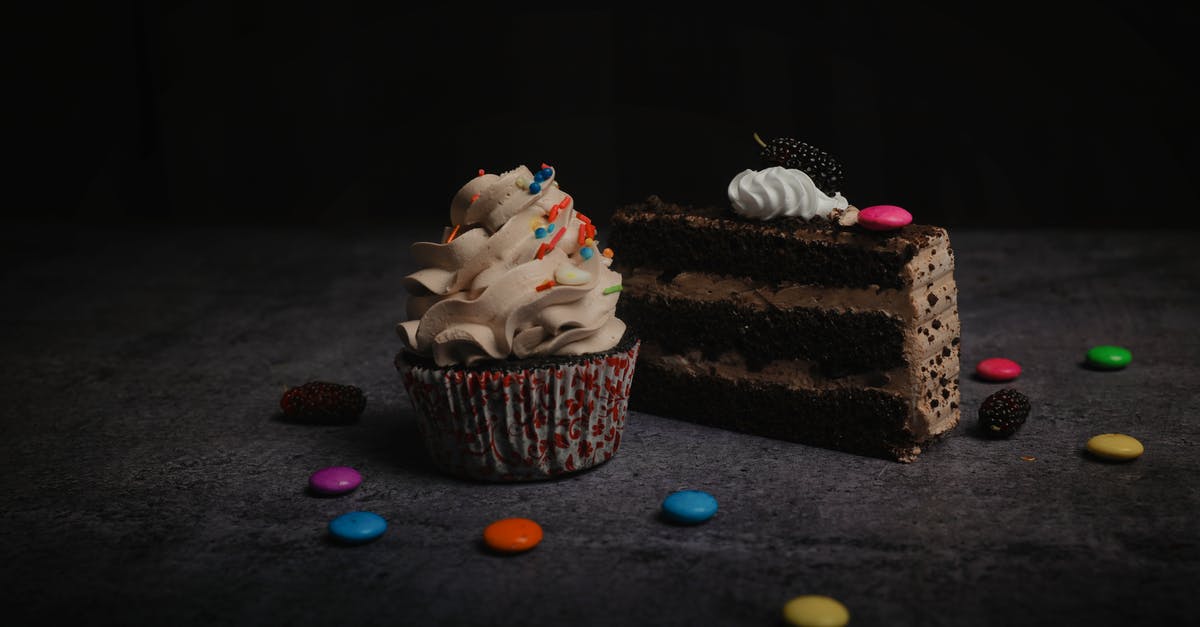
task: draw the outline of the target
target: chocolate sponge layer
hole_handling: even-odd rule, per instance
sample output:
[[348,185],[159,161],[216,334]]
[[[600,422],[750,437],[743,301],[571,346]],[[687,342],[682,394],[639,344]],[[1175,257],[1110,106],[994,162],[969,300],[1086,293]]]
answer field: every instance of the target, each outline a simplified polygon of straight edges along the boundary
[[898,395],[878,390],[855,388],[820,391],[793,388],[778,384],[747,381],[732,381],[716,377],[696,376],[662,368],[652,361],[639,364],[630,398],[631,406],[639,411],[680,419],[709,426],[881,458],[911,462],[919,453],[921,444],[904,426],[908,415],[907,403]]
[[609,240],[617,255],[618,269],[645,266],[661,268],[669,273],[692,271],[752,277],[766,281],[845,287],[867,287],[902,288],[907,283],[903,269],[921,247],[943,231],[934,226],[909,225],[895,231],[873,232],[815,220],[811,223],[798,218],[785,218],[767,222],[744,219],[727,209],[681,207],[652,196],[644,202],[620,208],[613,214]]

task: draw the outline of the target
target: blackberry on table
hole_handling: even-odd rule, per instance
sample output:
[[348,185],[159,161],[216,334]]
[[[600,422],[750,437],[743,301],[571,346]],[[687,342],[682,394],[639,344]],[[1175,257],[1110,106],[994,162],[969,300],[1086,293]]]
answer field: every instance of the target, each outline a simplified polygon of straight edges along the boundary
[[281,398],[280,405],[284,415],[292,419],[322,422],[326,421],[337,422],[346,422],[356,419],[365,409],[366,399],[362,390],[356,386],[320,381],[311,381],[301,386],[288,389]]
[[978,414],[980,428],[983,433],[991,437],[1000,438],[1011,436],[1023,425],[1031,410],[1031,406],[1028,397],[1014,389],[1006,388],[996,392],[989,396],[981,403]]

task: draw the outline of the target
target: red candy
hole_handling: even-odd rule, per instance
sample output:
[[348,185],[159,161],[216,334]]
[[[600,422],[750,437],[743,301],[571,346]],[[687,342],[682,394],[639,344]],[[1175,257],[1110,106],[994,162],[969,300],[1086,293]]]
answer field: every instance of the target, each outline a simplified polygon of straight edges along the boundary
[[906,210],[898,206],[890,205],[877,205],[860,210],[858,214],[858,225],[868,230],[881,231],[898,229],[912,222],[912,215]]
[[1004,358],[990,358],[982,361],[977,364],[976,371],[977,375],[982,379],[989,381],[1000,382],[1010,381],[1017,378],[1021,372],[1021,367],[1017,362]]

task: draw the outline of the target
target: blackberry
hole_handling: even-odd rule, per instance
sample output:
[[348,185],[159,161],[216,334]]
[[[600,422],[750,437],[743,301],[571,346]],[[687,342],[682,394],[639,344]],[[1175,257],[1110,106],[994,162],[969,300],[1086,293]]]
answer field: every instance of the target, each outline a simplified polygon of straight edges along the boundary
[[1000,438],[1011,436],[1023,425],[1030,412],[1031,408],[1029,398],[1014,389],[1006,388],[994,393],[986,398],[980,406],[978,414],[980,428],[983,433],[991,437]]
[[830,195],[843,190],[845,183],[845,173],[842,163],[827,153],[805,142],[792,138],[776,138],[766,143],[755,133],[754,138],[762,147],[760,156],[769,165],[801,170],[810,177],[820,190]]
[[314,422],[348,422],[357,418],[365,408],[366,399],[361,389],[356,386],[318,381],[311,381],[301,386],[288,389],[282,396],[280,403],[284,415],[291,419]]

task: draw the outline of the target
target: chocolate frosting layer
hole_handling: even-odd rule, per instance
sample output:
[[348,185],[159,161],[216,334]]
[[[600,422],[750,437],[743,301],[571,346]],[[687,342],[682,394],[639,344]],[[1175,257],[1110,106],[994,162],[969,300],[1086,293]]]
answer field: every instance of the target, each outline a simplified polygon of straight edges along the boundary
[[732,351],[742,355],[750,369],[757,369],[774,360],[805,359],[816,364],[823,376],[836,377],[850,374],[891,369],[905,365],[904,325],[900,319],[879,311],[851,312],[812,308],[764,309],[729,302],[677,299],[665,300],[650,293],[621,301],[620,314],[638,335],[660,346],[668,353],[684,353],[696,349],[708,359],[718,359],[720,355]]

